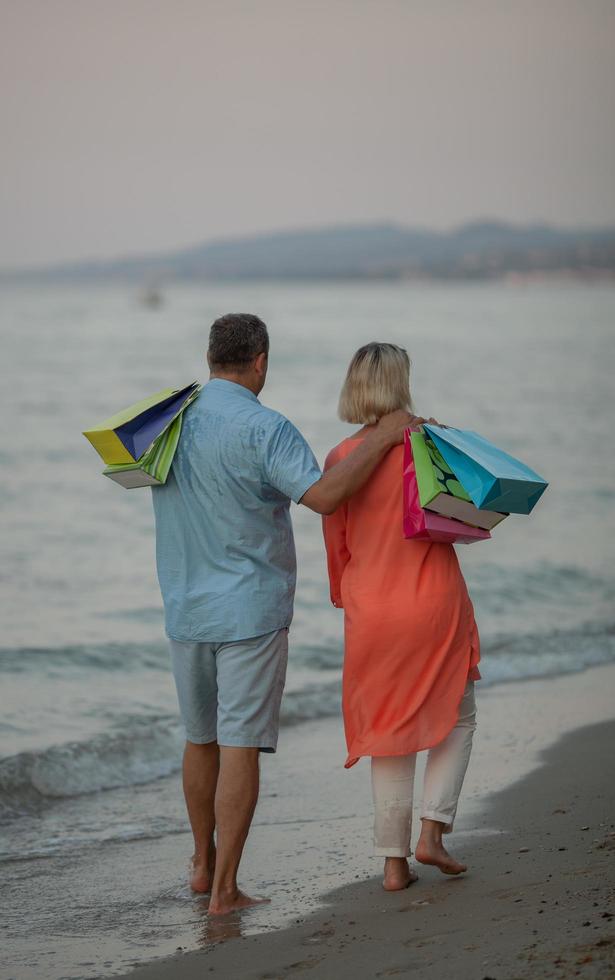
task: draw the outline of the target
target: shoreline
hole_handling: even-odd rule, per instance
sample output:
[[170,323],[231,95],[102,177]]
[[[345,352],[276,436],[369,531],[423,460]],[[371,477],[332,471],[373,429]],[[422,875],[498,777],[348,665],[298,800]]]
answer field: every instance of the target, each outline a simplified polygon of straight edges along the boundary
[[[420,967],[420,977],[449,977],[451,957],[455,957],[455,980],[480,977],[611,977],[615,968],[614,897],[606,876],[615,851],[615,761],[602,749],[615,736],[615,663],[568,675],[511,682],[478,691],[479,727],[456,828],[447,842],[453,852],[470,864],[469,874],[457,879],[446,878],[433,869],[418,866],[420,881],[405,892],[385,895],[380,886],[380,862],[372,857],[368,767],[364,765],[340,777],[343,742],[334,753],[331,740],[342,736],[339,719],[301,726],[280,750],[277,766],[266,767],[262,799],[244,861],[244,885],[271,895],[272,905],[213,923],[200,899],[199,948],[139,965],[121,976],[135,980],[191,979],[205,972],[215,976],[277,980],[300,972],[308,977],[331,978],[404,975]],[[419,798],[423,767],[418,766],[416,794]]]

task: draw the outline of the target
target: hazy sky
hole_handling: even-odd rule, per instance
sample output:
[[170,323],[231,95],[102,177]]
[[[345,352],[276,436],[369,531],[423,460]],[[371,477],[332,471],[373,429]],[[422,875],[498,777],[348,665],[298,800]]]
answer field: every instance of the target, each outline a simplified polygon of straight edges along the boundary
[[0,0],[0,135],[1,141],[0,266],[151,250],[260,230],[386,219],[441,228],[487,214],[520,222],[542,219],[563,225],[615,223],[615,0]]

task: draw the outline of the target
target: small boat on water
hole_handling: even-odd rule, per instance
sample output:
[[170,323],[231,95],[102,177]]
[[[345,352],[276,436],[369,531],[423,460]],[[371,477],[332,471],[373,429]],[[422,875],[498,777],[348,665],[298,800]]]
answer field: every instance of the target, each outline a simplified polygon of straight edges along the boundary
[[163,305],[164,299],[162,291],[157,286],[148,286],[141,290],[139,297],[140,304],[151,309],[156,309]]

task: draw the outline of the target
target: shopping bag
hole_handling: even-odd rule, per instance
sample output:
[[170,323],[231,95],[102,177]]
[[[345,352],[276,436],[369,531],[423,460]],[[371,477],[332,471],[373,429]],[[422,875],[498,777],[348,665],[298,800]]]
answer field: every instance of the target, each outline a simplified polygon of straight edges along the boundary
[[146,452],[139,461],[128,464],[109,465],[103,470],[103,474],[127,489],[148,486],[162,485],[166,482],[178,443],[181,430],[183,413],[180,413],[163,433],[155,439],[152,445]]
[[83,433],[100,455],[105,463],[113,465],[134,463],[139,460],[152,445],[153,441],[165,430],[200,390],[201,386],[196,381],[181,389],[167,388],[136,403]]
[[501,450],[483,437],[472,431],[425,424],[423,429],[430,437],[476,506],[501,512],[529,514],[548,485],[543,478],[520,461]]
[[456,519],[473,526],[490,530],[502,521],[508,515],[490,510],[478,509],[465,491],[431,439],[419,431],[411,433],[411,444],[421,507],[448,517]]
[[418,487],[409,429],[404,438],[403,490],[403,533],[406,538],[446,543],[470,543],[481,540],[485,540],[491,537],[489,530],[470,526],[462,522],[422,508],[420,504]]

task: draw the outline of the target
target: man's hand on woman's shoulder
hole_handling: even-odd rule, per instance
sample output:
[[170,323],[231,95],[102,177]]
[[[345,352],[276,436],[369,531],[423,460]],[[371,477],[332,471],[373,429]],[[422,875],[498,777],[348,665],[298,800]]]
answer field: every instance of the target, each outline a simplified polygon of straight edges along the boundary
[[428,421],[437,424],[433,419],[428,420],[420,416],[417,416],[403,410],[397,410],[382,417],[373,430],[374,438],[380,439],[390,447],[397,445],[403,442],[405,430],[409,428],[412,430],[416,430],[424,423]]
[[323,476],[310,487],[299,502],[321,515],[330,515],[366,482],[384,455],[394,446],[403,443],[404,433],[408,428],[417,429],[427,421],[437,424],[433,418],[429,420],[402,410],[398,410],[382,417],[353,451],[342,459],[329,466]]

